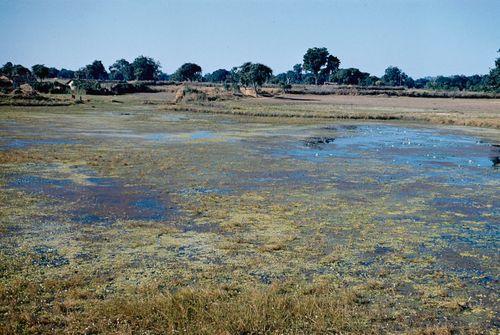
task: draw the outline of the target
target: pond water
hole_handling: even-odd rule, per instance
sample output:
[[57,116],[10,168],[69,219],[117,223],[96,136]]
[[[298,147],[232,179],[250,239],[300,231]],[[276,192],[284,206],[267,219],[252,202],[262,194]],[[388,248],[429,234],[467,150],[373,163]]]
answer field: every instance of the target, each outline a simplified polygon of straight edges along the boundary
[[53,173],[48,176],[22,175],[10,175],[10,182],[7,186],[21,189],[28,193],[42,195],[71,204],[72,209],[68,214],[69,220],[73,222],[88,225],[108,225],[118,220],[167,221],[175,214],[175,209],[167,197],[161,195],[157,192],[140,186],[129,186],[119,179],[95,177],[93,171],[86,169],[79,169],[78,173],[84,173],[86,177],[83,182],[78,183],[59,174]]
[[[43,146],[66,144],[69,160],[97,161],[97,167],[85,166],[78,168],[38,163],[9,168],[9,173],[2,173],[5,189],[16,189],[31,195],[46,197],[64,205],[64,215],[54,219],[56,227],[68,222],[75,231],[98,229],[113,229],[116,222],[133,221],[149,222],[154,227],[175,226],[179,233],[166,246],[161,244],[167,234],[157,232],[158,248],[149,256],[161,264],[180,262],[183,269],[209,264],[232,267],[236,263],[259,258],[263,265],[249,265],[248,275],[264,283],[281,280],[292,274],[312,279],[318,275],[362,279],[375,274],[381,268],[389,269],[392,275],[417,275],[439,271],[456,276],[482,293],[498,289],[498,275],[500,228],[500,171],[498,167],[500,148],[497,142],[451,129],[392,124],[348,123],[310,125],[247,123],[243,121],[208,118],[197,123],[188,116],[176,115],[164,118],[162,127],[142,120],[135,124],[132,117],[119,117],[111,127],[50,128],[38,130],[49,139],[40,138],[39,132],[19,139],[15,124],[9,124],[9,137],[2,137],[3,150],[44,150]],[[39,266],[64,267],[74,259],[98,262],[98,256],[82,257],[93,250],[82,249],[72,258],[58,251],[53,238],[33,247]],[[268,239],[288,240],[281,236],[289,238],[287,253],[263,254]],[[333,265],[322,262],[320,258],[340,248],[345,248],[340,260]],[[218,244],[223,242],[230,246],[233,240],[244,241],[230,258]],[[116,247],[128,251],[126,241]],[[132,248],[130,255],[147,251]],[[71,153],[71,143],[78,147]]]
[[487,168],[496,167],[500,154],[500,148],[497,144],[485,143],[479,139],[463,135],[452,134],[429,129],[423,129],[393,126],[371,125],[363,126],[349,126],[329,127],[322,132],[328,135],[323,137],[315,137],[311,139],[321,142],[314,145],[307,139],[291,148],[287,148],[285,152],[278,152],[277,154],[290,155],[297,158],[315,161],[327,159],[331,157],[350,159],[377,159],[389,164],[406,164],[415,168],[423,166],[437,166],[457,168]]

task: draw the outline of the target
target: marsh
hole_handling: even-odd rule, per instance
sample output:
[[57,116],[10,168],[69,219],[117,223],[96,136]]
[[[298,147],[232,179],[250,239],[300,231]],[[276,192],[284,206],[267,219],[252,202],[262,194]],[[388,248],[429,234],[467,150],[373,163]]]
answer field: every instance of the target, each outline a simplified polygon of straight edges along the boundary
[[[185,328],[187,333],[223,330],[267,329],[273,321],[278,329],[366,333],[423,329],[494,329],[498,314],[498,248],[500,195],[498,129],[454,127],[404,121],[376,121],[244,116],[185,112],[142,103],[145,96],[137,95],[119,105],[101,97],[90,104],[61,107],[3,107],[0,116],[0,204],[2,275],[1,287],[2,311],[6,329],[63,329],[73,332],[105,332],[115,329],[128,333],[145,327],[159,331]],[[297,316],[315,312],[315,323]],[[255,308],[265,314],[249,316],[246,312]],[[232,102],[246,108],[248,100]],[[283,308],[289,304],[300,310]]]

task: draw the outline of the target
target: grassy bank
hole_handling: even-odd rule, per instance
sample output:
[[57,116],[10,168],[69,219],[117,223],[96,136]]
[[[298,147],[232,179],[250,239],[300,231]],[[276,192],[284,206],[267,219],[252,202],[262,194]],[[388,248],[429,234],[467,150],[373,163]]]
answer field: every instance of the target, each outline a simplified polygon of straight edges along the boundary
[[[210,102],[192,102],[166,105],[161,109],[171,111],[179,111],[260,117],[333,119],[344,120],[396,120],[437,124],[495,128],[500,129],[500,109],[494,111],[496,100],[489,103],[478,100],[476,104],[472,103],[467,103],[462,106],[445,103],[440,106],[441,100],[429,105],[419,103],[420,98],[392,98],[393,101],[386,101],[390,98],[346,97],[334,97],[330,96],[319,99],[310,98],[306,96],[301,99],[297,99],[292,96],[274,98],[260,98],[256,99],[248,98],[237,100]],[[359,102],[365,101],[365,104],[352,104],[353,99]],[[471,104],[474,109],[466,110]],[[405,99],[402,104],[398,99]],[[339,100],[339,98],[347,98],[347,100]],[[488,109],[482,109],[486,105]]]
[[353,86],[343,85],[323,85],[319,86],[313,85],[292,85],[292,88],[287,92],[290,94],[294,94],[301,95],[305,94],[320,95],[333,95],[376,96],[380,95],[384,96],[403,97],[436,98],[487,99],[496,99],[500,98],[499,93],[489,92],[458,91],[411,89],[400,87],[387,87],[367,86],[367,87],[352,85]]

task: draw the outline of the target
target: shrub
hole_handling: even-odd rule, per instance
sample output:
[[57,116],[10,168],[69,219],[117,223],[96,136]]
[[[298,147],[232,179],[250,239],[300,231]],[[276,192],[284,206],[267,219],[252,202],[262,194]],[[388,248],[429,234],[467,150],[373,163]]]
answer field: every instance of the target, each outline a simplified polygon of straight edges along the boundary
[[136,83],[132,84],[128,83],[119,83],[114,85],[113,85],[110,90],[112,94],[120,95],[122,94],[133,93],[148,92],[152,92],[152,90],[146,84],[142,83]]
[[58,82],[34,82],[32,85],[35,90],[42,93],[59,94],[64,94],[69,93],[69,86],[63,84]]
[[86,94],[95,95],[103,95],[108,94],[106,89],[102,88],[99,82],[98,81],[90,80],[75,80],[74,83],[78,90],[82,90],[86,92]]

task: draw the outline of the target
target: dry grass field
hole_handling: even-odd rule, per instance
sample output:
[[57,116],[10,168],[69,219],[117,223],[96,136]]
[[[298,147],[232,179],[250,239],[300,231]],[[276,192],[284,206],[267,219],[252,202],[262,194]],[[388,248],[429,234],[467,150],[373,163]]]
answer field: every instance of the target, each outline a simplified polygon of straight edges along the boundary
[[[198,100],[192,99],[185,104],[170,106],[169,109],[178,110],[186,110],[194,112],[203,112],[239,115],[279,117],[291,117],[341,119],[392,120],[415,121],[427,123],[473,126],[477,127],[500,128],[500,99],[471,99],[398,97],[350,95],[283,94],[277,89],[263,89],[263,93],[269,93],[273,97],[263,97],[256,99],[246,99],[243,104],[231,98],[207,102],[207,98]],[[205,92],[208,97],[224,97],[224,91],[220,88],[195,87],[201,92]],[[183,89],[176,87],[166,87],[166,91],[171,93]]]

